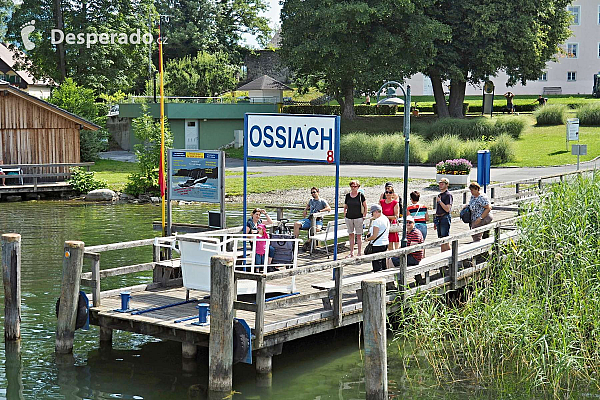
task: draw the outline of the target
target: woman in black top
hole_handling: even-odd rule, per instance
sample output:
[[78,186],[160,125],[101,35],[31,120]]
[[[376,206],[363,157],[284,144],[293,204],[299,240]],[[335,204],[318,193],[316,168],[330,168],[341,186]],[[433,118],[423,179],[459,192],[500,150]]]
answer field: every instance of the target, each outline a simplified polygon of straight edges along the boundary
[[349,233],[350,251],[349,257],[354,257],[354,248],[355,236],[357,244],[358,250],[357,256],[360,256],[362,251],[363,220],[366,216],[367,208],[366,200],[364,194],[358,191],[360,184],[358,180],[352,180],[350,183],[351,192],[345,195],[344,212],[346,225]]

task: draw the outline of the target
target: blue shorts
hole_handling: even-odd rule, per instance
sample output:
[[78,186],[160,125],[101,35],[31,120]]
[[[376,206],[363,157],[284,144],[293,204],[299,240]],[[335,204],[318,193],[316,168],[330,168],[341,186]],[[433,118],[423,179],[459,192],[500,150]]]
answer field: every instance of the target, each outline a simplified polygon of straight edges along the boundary
[[446,215],[440,217],[436,216],[434,216],[434,221],[433,219],[434,224],[437,228],[437,232],[438,238],[441,238],[449,236],[450,230],[451,218],[450,214],[446,214]]
[[[305,218],[300,220],[297,222],[301,223],[301,228],[299,228],[303,230],[307,230],[310,228],[311,224],[311,222],[309,218]],[[322,227],[323,225],[323,221],[321,220],[317,220],[315,224]]]

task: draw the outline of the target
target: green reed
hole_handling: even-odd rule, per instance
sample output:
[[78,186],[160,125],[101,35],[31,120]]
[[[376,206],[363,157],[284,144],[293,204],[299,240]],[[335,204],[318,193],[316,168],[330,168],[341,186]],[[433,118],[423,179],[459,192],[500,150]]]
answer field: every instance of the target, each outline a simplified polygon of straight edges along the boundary
[[600,389],[600,239],[600,173],[592,177],[579,177],[550,187],[550,195],[531,207],[519,225],[522,232],[520,240],[502,246],[502,258],[491,257],[489,270],[466,291],[463,303],[450,305],[440,296],[426,293],[407,300],[406,307],[397,314],[400,324],[395,333],[396,340],[414,343],[414,355],[422,355],[431,366],[441,384],[465,380],[502,391],[542,392],[554,396],[565,397],[571,390],[589,385],[596,391]]

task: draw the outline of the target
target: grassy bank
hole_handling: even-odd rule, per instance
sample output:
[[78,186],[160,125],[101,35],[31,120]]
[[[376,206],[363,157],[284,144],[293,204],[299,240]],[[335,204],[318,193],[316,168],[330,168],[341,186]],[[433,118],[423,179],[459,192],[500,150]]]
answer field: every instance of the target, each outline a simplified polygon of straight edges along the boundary
[[443,299],[433,294],[428,294],[408,300],[403,312],[398,315],[400,326],[395,333],[397,340],[417,343],[412,354],[406,355],[408,362],[416,357],[431,365],[441,383],[464,381],[480,386],[509,391],[516,385],[530,394],[541,392],[555,397],[568,398],[571,390],[592,387],[595,392],[600,388],[600,291],[600,196],[600,174],[594,178],[582,178],[551,188],[551,195],[536,205],[538,213],[530,212],[519,224],[522,234],[521,239],[504,247],[502,251],[506,258],[502,260],[492,259],[486,276],[476,282],[460,305],[448,306]]
[[139,167],[137,163],[123,162],[119,161],[98,159],[89,170],[95,172],[95,178],[107,181],[109,188],[116,191],[122,191],[127,182],[127,177],[132,173],[139,172]]

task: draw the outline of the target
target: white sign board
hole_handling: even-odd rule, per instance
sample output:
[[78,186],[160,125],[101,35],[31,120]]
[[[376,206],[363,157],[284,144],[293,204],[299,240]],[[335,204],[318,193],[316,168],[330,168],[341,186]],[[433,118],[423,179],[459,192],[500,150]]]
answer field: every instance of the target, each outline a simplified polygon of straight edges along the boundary
[[578,134],[579,136],[579,119],[577,118],[572,118],[567,120],[567,140],[570,141],[578,141],[579,139]]
[[336,138],[339,137],[339,117],[335,116],[279,114],[253,114],[247,113],[245,124],[245,140],[248,157],[270,158],[326,162],[327,163],[335,163]]

